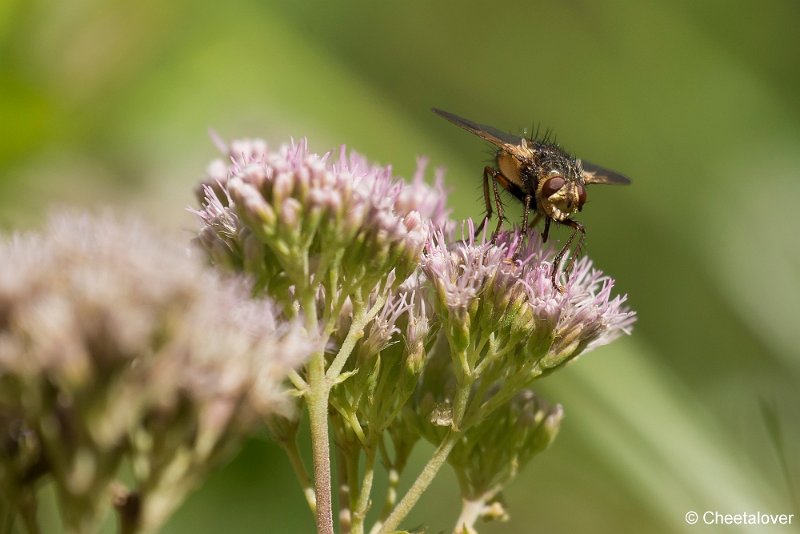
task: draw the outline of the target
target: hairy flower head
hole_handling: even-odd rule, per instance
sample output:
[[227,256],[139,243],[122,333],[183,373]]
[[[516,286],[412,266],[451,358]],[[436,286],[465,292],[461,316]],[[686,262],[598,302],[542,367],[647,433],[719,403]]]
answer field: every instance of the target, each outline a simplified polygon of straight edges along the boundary
[[[414,397],[414,410],[407,413],[406,424],[437,446],[455,429],[477,444],[494,433],[509,437],[511,433],[494,428],[502,419],[517,418],[519,406],[530,404],[526,390],[534,380],[556,369],[585,352],[630,331],[636,315],[625,306],[625,296],[612,297],[613,280],[594,269],[587,257],[579,260],[563,291],[553,288],[550,276],[554,255],[535,235],[524,238],[519,232],[503,232],[493,241],[474,238],[472,223],[468,222],[464,240],[457,241],[444,232],[436,232],[428,242],[421,261],[428,293],[447,343],[437,343],[425,366],[420,384]],[[499,457],[486,456],[475,465],[494,465],[504,458],[503,447],[495,444]],[[520,448],[512,456],[521,458],[525,453]],[[480,467],[482,476],[495,469]]]
[[254,273],[262,286],[303,288],[321,285],[330,296],[345,288],[347,292],[360,291],[365,295],[392,270],[396,280],[399,284],[414,271],[432,225],[446,225],[447,221],[440,179],[435,187],[427,186],[422,179],[425,164],[421,162],[413,183],[409,185],[393,176],[391,168],[371,165],[359,154],[341,149],[335,161],[331,154],[318,155],[309,151],[305,141],[283,145],[271,151],[264,142],[257,141],[235,141],[228,150],[230,164],[215,163],[210,166],[208,178],[197,192],[202,206],[198,213],[204,224],[198,240],[216,262]]
[[609,342],[624,333],[629,333],[636,315],[625,307],[625,296],[611,297],[614,281],[592,266],[591,260],[584,257],[579,260],[563,292],[553,287],[550,278],[554,254],[535,236],[529,237],[525,245],[519,232],[502,232],[494,242],[474,239],[470,224],[466,240],[453,242],[444,232],[436,232],[427,244],[421,265],[434,290],[434,302],[441,315],[453,352],[467,352],[465,373],[496,362],[490,360],[498,360],[509,370],[519,370],[521,366],[536,363],[530,370],[538,374],[553,369],[586,351]]

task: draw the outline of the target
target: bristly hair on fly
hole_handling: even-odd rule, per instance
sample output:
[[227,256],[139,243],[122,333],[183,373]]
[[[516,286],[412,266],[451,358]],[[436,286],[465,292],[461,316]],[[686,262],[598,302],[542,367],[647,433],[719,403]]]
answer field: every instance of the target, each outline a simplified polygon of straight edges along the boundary
[[538,142],[544,144],[550,144],[558,146],[557,137],[555,131],[550,128],[545,128],[543,132],[541,131],[542,127],[541,123],[532,122],[530,130],[531,133],[529,137],[527,128],[523,130],[523,137],[525,137],[531,142]]

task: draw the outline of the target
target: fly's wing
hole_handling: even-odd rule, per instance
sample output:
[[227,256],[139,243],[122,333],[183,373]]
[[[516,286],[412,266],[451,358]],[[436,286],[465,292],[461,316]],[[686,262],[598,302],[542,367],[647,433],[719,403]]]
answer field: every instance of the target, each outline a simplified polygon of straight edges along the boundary
[[584,183],[589,184],[624,185],[629,185],[632,181],[625,176],[616,172],[594,164],[585,160],[581,160],[583,171]]
[[491,143],[495,146],[512,154],[517,155],[526,140],[522,137],[500,131],[492,127],[476,123],[453,114],[436,108],[432,108],[433,112],[454,124],[466,130]]

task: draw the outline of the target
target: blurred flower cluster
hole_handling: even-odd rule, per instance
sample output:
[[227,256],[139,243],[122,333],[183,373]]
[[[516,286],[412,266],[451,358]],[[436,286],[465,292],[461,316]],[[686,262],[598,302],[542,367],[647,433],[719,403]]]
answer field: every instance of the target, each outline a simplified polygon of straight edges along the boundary
[[[555,289],[551,282],[554,254],[538,237],[517,231],[502,232],[493,239],[475,237],[473,221],[466,221],[460,234],[448,216],[440,172],[433,186],[426,185],[422,160],[411,184],[393,176],[391,168],[370,165],[363,157],[342,148],[337,157],[311,153],[304,140],[271,149],[261,140],[242,140],[222,147],[228,160],[215,160],[197,191],[200,207],[196,212],[202,224],[197,240],[215,266],[250,275],[257,295],[269,295],[289,316],[303,315],[307,329],[319,331],[324,347],[292,382],[311,417],[315,496],[308,499],[322,532],[332,532],[330,494],[330,464],[327,454],[329,436],[334,440],[340,508],[338,518],[343,532],[364,533],[366,516],[373,502],[373,477],[379,462],[388,472],[389,485],[372,532],[394,532],[441,466],[449,461],[460,479],[464,508],[456,529],[470,531],[478,518],[503,518],[498,495],[535,453],[542,451],[555,437],[563,414],[559,405],[549,406],[530,390],[531,383],[594,348],[630,331],[636,315],[625,307],[625,297],[612,296],[613,280],[593,267],[589,258],[578,258],[564,288]],[[397,485],[413,446],[422,437],[437,446],[433,456],[402,499],[398,500]],[[293,433],[281,432],[281,438],[290,457],[294,455]],[[299,467],[298,477],[309,495],[310,477]]]
[[44,482],[55,486],[66,532],[91,532],[105,509],[115,501],[123,533],[156,530],[212,467],[228,456],[242,439],[260,427],[266,417],[294,417],[295,408],[282,382],[292,369],[301,365],[316,346],[299,323],[280,318],[279,310],[268,300],[251,298],[252,287],[241,280],[225,279],[189,255],[187,245],[167,238],[136,219],[66,214],[52,218],[45,232],[11,236],[0,241],[0,495],[4,525],[9,525],[17,514],[35,532],[35,495]]

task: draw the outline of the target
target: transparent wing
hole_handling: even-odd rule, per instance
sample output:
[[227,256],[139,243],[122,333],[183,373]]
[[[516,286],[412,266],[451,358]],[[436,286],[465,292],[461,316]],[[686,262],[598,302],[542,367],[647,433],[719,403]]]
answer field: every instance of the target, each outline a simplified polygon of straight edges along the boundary
[[585,184],[629,185],[631,181],[630,179],[619,173],[594,164],[585,160],[581,160],[583,171],[583,175]]
[[524,139],[523,137],[510,134],[496,129],[490,126],[479,124],[442,110],[436,108],[432,108],[433,112],[454,124],[474,134],[498,147],[512,152],[521,145]]

